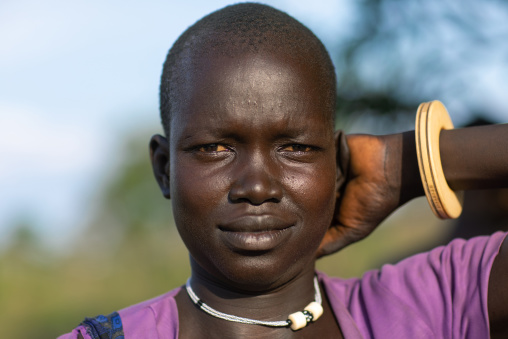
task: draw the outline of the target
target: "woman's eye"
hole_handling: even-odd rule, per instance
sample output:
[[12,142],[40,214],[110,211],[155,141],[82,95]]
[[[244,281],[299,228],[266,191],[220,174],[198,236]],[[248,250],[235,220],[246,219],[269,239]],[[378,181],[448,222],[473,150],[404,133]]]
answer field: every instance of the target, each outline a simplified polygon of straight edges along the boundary
[[309,152],[313,149],[312,148],[311,146],[296,144],[291,144],[293,145],[288,145],[283,148],[283,151],[292,152]]
[[220,144],[206,144],[208,145],[203,145],[198,148],[198,151],[201,152],[211,153],[214,152],[225,152],[230,150],[225,146]]

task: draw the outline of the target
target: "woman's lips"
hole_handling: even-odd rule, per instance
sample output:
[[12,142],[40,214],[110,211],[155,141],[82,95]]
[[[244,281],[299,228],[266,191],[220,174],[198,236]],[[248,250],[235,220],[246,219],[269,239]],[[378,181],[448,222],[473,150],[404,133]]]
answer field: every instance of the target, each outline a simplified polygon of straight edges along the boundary
[[265,215],[260,216],[246,216],[235,219],[221,225],[220,224],[221,236],[228,247],[235,251],[244,252],[252,252],[267,251],[275,248],[288,239],[292,232],[293,223],[286,222],[276,217]]

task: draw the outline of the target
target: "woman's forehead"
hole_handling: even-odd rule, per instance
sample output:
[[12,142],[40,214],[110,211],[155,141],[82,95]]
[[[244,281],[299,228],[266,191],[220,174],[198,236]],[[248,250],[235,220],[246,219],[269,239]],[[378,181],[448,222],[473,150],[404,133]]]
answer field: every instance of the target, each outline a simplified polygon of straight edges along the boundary
[[193,69],[193,79],[191,93],[194,98],[206,95],[211,92],[216,95],[220,92],[221,96],[212,98],[232,100],[240,102],[257,97],[266,101],[278,102],[288,95],[297,95],[306,92],[309,96],[313,95],[317,101],[320,94],[320,83],[311,69],[304,64],[269,54],[246,54],[233,58],[220,56],[204,59],[199,66]]
[[[214,129],[245,125],[264,125],[266,129],[272,124],[283,123],[294,129],[302,128],[312,120],[318,121],[322,130],[333,130],[333,122],[326,106],[326,96],[318,77],[304,64],[275,55],[259,54],[246,54],[234,58],[219,56],[204,58],[196,62],[196,66],[186,79],[188,83],[187,88],[180,98],[181,104],[173,117],[172,130],[177,133],[187,129],[195,130],[215,126]],[[298,121],[303,127],[296,126]]]
[[245,111],[252,113],[284,113],[287,120],[294,116],[301,117],[304,111],[307,118],[315,114],[328,117],[329,123],[333,125],[332,112],[328,112],[327,92],[319,76],[311,63],[294,57],[290,58],[283,54],[265,53],[244,53],[233,58],[226,56],[213,54],[199,58],[185,79],[187,83],[186,88],[179,100],[183,103],[178,111],[179,115],[186,115],[198,111],[204,111],[220,120],[223,113],[238,114]]

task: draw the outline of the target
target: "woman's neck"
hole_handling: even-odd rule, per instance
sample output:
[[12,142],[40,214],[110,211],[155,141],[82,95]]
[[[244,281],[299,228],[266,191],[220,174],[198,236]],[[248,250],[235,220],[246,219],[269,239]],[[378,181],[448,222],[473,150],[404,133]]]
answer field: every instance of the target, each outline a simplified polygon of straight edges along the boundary
[[[289,314],[303,310],[315,297],[314,278],[315,274],[313,265],[309,266],[305,271],[286,282],[269,284],[270,288],[263,291],[256,290],[250,290],[244,286],[240,287],[232,283],[228,284],[218,279],[212,278],[194,265],[191,281],[192,288],[197,296],[209,306],[220,312],[240,317],[266,321],[281,321],[286,320]],[[337,323],[325,294],[319,286],[323,299],[324,314],[321,318],[298,331],[293,331],[288,327],[271,327],[238,323],[217,318],[206,313],[193,303],[184,288],[180,292],[176,298],[179,314],[180,338],[257,338],[261,337],[280,338],[298,338],[333,337],[340,338],[342,337]]]
[[[303,310],[315,297],[314,279],[315,275],[313,261],[304,271],[287,281],[277,281],[252,284],[252,286],[240,285],[214,277],[194,263],[192,263],[192,276],[190,282],[192,288],[198,297],[209,306],[218,311],[236,316],[262,320],[276,321],[285,320],[289,314]],[[264,286],[261,290],[260,286]]]

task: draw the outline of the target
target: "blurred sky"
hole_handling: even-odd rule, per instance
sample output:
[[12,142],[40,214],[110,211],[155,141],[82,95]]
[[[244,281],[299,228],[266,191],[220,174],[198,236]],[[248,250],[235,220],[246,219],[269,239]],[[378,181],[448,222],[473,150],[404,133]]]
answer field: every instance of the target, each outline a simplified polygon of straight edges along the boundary
[[[64,247],[86,222],[91,213],[92,201],[106,173],[119,160],[116,152],[120,148],[121,138],[127,132],[158,124],[158,86],[162,64],[168,49],[183,30],[203,16],[234,1],[207,0],[179,1],[78,0],[74,1],[52,0],[1,0],[0,5],[0,249],[5,246],[16,224],[23,222],[32,224],[45,241],[53,247]],[[331,50],[350,25],[350,8],[348,0],[274,0],[264,2],[287,12],[307,25]]]

